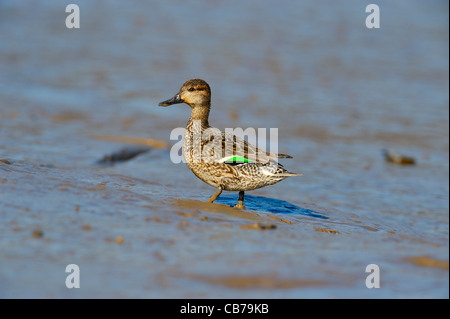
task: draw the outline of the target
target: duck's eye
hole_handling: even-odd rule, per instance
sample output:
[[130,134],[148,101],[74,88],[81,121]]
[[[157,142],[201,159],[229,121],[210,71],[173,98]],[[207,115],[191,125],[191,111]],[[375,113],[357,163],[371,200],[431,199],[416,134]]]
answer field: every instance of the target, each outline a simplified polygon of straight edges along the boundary
[[196,89],[192,87],[191,87],[187,90],[190,92],[192,92]]

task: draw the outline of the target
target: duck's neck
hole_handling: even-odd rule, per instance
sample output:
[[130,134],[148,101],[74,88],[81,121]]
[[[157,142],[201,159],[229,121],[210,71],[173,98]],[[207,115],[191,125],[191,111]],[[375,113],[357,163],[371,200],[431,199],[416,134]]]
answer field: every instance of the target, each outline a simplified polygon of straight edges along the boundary
[[197,107],[192,107],[191,114],[191,118],[190,116],[189,122],[197,121],[199,120],[203,128],[204,127],[209,127],[208,116],[209,118],[210,107],[206,106],[195,106]]

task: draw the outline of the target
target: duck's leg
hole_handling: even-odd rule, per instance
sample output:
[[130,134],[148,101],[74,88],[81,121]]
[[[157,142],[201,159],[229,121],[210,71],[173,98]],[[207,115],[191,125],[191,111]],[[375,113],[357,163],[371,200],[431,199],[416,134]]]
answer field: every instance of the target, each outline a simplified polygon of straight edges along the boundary
[[219,187],[214,195],[209,198],[206,202],[211,203],[215,201],[222,192],[222,188],[220,187]]
[[245,206],[243,205],[244,197],[244,191],[240,191],[239,194],[238,204],[234,207],[241,209],[245,209]]

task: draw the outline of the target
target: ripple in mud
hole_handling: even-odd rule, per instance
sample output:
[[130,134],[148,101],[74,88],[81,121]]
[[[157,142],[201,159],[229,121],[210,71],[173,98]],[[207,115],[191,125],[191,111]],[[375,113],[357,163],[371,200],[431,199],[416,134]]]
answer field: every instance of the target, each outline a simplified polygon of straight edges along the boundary
[[95,163],[100,166],[112,165],[118,162],[122,162],[130,160],[141,154],[148,152],[152,149],[148,147],[127,147],[117,152],[107,155],[106,155]]

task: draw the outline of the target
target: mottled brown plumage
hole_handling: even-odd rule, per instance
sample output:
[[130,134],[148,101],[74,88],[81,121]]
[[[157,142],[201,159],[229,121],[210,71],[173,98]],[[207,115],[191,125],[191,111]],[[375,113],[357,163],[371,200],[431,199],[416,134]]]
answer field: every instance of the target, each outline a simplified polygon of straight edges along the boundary
[[[246,208],[243,204],[244,196],[244,191],[252,190],[274,184],[288,177],[301,175],[286,170],[277,162],[277,158],[292,158],[285,154],[276,154],[260,150],[240,137],[212,128],[208,121],[211,103],[211,91],[209,85],[202,79],[192,79],[185,82],[178,93],[171,99],[161,102],[158,106],[166,106],[179,103],[187,103],[191,108],[191,116],[187,124],[183,140],[183,154],[188,166],[198,178],[217,189],[217,191],[207,202],[212,202],[221,194],[222,190],[233,191],[239,191],[238,208]],[[239,161],[232,161],[228,159],[238,156]]]

